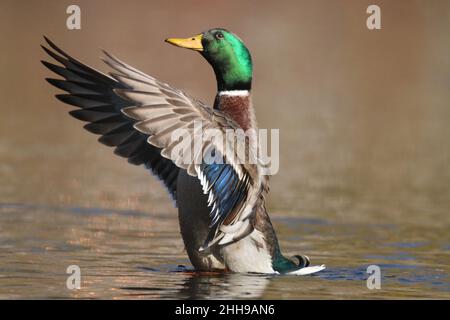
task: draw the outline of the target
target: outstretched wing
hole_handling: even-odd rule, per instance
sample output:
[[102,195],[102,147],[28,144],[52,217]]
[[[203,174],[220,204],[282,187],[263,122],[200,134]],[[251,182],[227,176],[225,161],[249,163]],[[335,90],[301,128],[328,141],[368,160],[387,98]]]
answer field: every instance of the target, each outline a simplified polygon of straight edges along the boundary
[[114,154],[127,158],[130,163],[137,165],[143,164],[155,174],[164,183],[172,197],[176,200],[176,185],[179,169],[172,161],[161,156],[159,148],[147,143],[148,135],[144,134],[133,127],[137,120],[123,115],[122,110],[131,105],[130,101],[117,95],[114,90],[131,90],[131,87],[85,65],[68,55],[45,37],[48,44],[53,50],[41,46],[50,56],[63,66],[59,66],[45,61],[41,62],[49,69],[64,79],[47,78],[47,82],[68,93],[55,95],[59,100],[79,108],[69,112],[72,116],[80,120],[90,122],[83,127],[92,133],[100,135],[99,141],[108,146],[115,147]]
[[[135,121],[134,128],[148,137],[149,144],[161,149],[161,155],[171,160],[179,167],[185,169],[190,175],[198,177],[209,199],[208,204],[211,209],[211,219],[210,231],[202,250],[216,243],[223,245],[236,241],[249,234],[253,229],[253,219],[255,207],[263,201],[266,186],[258,162],[235,161],[242,158],[237,152],[236,144],[246,144],[245,155],[248,159],[256,159],[251,142],[245,138],[240,140],[236,134],[226,135],[228,129],[234,132],[240,128],[233,120],[226,115],[205,105],[183,93],[128,65],[105,52],[106,56],[105,62],[116,71],[109,74],[126,88],[114,88],[114,92],[124,99],[129,100],[132,106],[121,109],[124,114]],[[209,139],[205,132],[209,131],[222,134],[218,140],[215,136]],[[215,161],[208,161],[208,155]]]

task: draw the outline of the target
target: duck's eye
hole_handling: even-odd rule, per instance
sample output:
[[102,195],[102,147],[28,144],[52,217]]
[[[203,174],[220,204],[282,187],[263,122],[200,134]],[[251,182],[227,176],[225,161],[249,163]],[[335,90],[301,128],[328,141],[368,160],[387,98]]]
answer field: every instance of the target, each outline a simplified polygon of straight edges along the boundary
[[217,33],[216,36],[217,40],[218,38],[219,40],[224,38],[224,35],[221,33]]

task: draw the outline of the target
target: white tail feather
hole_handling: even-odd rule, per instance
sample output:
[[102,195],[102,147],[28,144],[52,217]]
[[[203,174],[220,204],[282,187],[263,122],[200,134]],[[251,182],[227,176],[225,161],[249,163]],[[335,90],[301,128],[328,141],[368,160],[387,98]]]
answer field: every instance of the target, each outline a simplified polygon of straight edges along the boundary
[[318,272],[325,269],[325,265],[321,265],[319,266],[311,266],[292,271],[285,274],[292,275],[306,275]]

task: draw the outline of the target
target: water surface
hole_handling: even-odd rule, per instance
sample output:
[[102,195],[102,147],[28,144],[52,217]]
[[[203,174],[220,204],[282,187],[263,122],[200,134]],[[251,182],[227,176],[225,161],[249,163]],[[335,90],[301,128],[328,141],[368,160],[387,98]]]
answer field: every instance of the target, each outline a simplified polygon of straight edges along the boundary
[[[195,299],[254,298],[272,299],[347,298],[450,298],[448,233],[448,229],[407,228],[396,225],[376,224],[368,226],[360,224],[343,224],[323,219],[307,219],[277,216],[274,220],[284,251],[292,254],[307,253],[315,263],[326,263],[326,270],[310,276],[272,276],[252,274],[195,273],[192,269],[184,251],[175,217],[164,214],[153,215],[131,210],[115,210],[84,208],[68,208],[15,204],[1,204],[0,209],[0,298],[25,298],[152,299],[191,298]],[[73,264],[79,265],[82,275],[82,289],[73,291],[66,289],[66,268]],[[367,266],[372,264],[380,266],[382,273],[382,289],[369,291],[366,286]]]

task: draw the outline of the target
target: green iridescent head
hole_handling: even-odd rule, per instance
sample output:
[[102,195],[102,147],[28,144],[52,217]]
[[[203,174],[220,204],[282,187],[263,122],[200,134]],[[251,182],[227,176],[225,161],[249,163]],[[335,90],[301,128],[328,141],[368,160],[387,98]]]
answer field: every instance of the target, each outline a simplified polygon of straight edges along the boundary
[[252,72],[253,72],[251,56],[248,50],[245,46],[240,38],[227,30],[218,28],[209,30],[196,36],[184,39],[173,39],[175,38],[166,39],[166,41],[174,45],[192,50],[199,51],[202,55],[210,64],[213,68],[216,76],[218,89],[219,91],[232,90],[251,90]]

